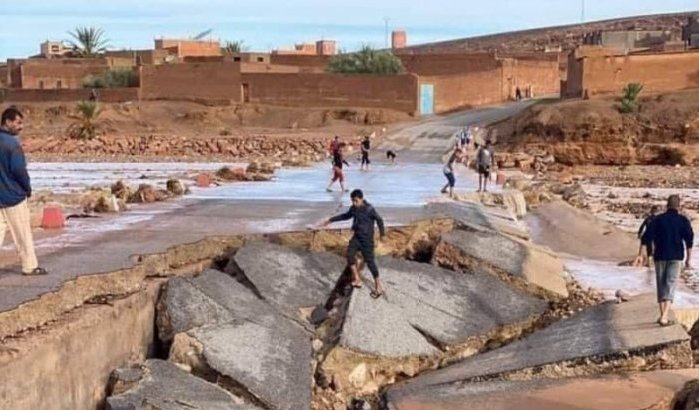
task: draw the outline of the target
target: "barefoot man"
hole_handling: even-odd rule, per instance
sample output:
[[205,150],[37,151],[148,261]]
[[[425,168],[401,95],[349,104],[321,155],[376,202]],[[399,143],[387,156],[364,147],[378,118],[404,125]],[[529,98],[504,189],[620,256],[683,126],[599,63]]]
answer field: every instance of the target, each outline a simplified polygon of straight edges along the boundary
[[333,152],[332,157],[332,172],[331,179],[326,189],[327,192],[332,192],[332,185],[337,181],[339,182],[342,192],[347,192],[344,183],[345,179],[343,169],[343,165],[349,166],[349,164],[344,158],[344,149],[346,145],[345,143],[340,143],[337,149]]
[[357,267],[356,254],[360,252],[375,281],[375,287],[371,294],[372,297],[376,299],[384,294],[379,277],[379,271],[375,262],[374,251],[374,223],[378,225],[381,241],[385,235],[384,223],[382,219],[371,204],[364,200],[363,193],[360,189],[354,189],[351,194],[352,205],[346,213],[335,216],[320,224],[323,228],[331,223],[346,220],[353,219],[352,228],[353,236],[349,243],[347,251],[347,262],[352,272],[352,286],[355,288],[362,288],[362,283]]

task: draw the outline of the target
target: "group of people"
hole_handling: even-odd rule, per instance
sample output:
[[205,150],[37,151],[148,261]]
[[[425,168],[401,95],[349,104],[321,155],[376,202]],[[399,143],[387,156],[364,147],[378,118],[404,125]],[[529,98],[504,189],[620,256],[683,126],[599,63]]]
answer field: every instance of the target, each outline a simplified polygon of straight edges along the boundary
[[[332,170],[330,181],[326,189],[328,192],[332,192],[332,186],[338,181],[342,192],[348,192],[345,186],[344,166],[350,166],[345,157],[345,151],[347,147],[347,143],[341,141],[339,136],[335,136],[328,146],[328,154],[331,158]],[[360,156],[359,158],[361,171],[368,171],[371,161],[369,156],[371,151],[371,137],[367,135],[361,141],[359,145],[359,150]],[[396,153],[389,149],[386,153],[386,157],[390,164],[395,164],[396,157]]]
[[472,148],[476,150],[475,162],[479,183],[478,192],[487,192],[487,184],[491,177],[492,171],[495,166],[495,159],[493,146],[490,138],[486,139],[485,144],[481,145],[475,142],[474,133],[478,131],[478,127],[465,127],[457,135],[457,140],[454,149],[450,154],[443,168],[443,172],[447,181],[441,191],[443,193],[448,193],[451,199],[454,197],[454,189],[456,182],[454,164],[459,162],[463,163],[466,167],[470,167],[470,152]]
[[691,269],[692,250],[694,235],[692,227],[688,218],[680,212],[680,196],[671,194],[667,201],[666,211],[661,214],[658,206],[653,206],[650,213],[643,222],[638,232],[640,243],[639,252],[634,264],[650,266],[652,261],[655,269],[657,298],[660,313],[657,323],[662,326],[666,326],[674,324],[669,315],[673,301],[677,280],[682,269]]

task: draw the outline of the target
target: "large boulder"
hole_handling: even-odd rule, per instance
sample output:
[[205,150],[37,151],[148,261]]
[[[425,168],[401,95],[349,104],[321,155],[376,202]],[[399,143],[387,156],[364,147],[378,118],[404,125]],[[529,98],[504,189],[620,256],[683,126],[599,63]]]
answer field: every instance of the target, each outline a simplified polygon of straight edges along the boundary
[[168,191],[156,188],[148,184],[141,184],[138,188],[129,198],[128,202],[133,203],[150,203],[162,201],[166,200],[169,196]]

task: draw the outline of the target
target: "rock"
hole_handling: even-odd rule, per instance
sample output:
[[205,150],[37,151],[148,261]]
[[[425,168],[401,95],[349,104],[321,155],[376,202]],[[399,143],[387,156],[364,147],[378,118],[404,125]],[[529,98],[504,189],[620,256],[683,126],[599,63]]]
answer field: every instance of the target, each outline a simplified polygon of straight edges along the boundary
[[359,399],[353,398],[348,408],[348,410],[371,410],[372,408],[370,403],[363,399]]
[[615,296],[617,303],[627,302],[631,299],[631,295],[627,292],[623,290],[620,289],[615,292]]
[[132,193],[131,188],[122,181],[120,180],[116,182],[111,186],[111,193],[119,199],[125,201],[126,201],[131,197]]
[[109,385],[107,389],[110,395],[117,395],[129,390],[137,384],[142,378],[144,374],[144,369],[140,367],[136,368],[129,368],[115,369],[110,375]]
[[542,314],[548,303],[516,290],[489,274],[475,271],[466,274],[450,271],[431,265],[387,257],[379,257],[378,262],[387,296],[376,301],[365,290],[353,292],[342,329],[340,346],[351,351],[387,358],[398,358],[412,356],[430,356],[438,354],[439,350],[433,346],[435,342],[446,346],[459,345],[472,338],[484,335],[503,326],[516,324]]
[[181,196],[185,194],[186,193],[186,189],[183,183],[178,179],[169,179],[166,183],[166,190],[171,194],[175,196]]
[[148,184],[141,184],[138,188],[129,198],[128,203],[150,203],[162,201],[166,200],[169,196],[167,191],[154,188],[154,187]]
[[166,361],[154,359],[144,362],[142,373],[138,381],[133,381],[133,387],[107,398],[106,410],[185,410],[196,409],[219,410],[260,410],[257,406],[243,403],[242,399],[234,396],[216,385],[212,384],[179,369],[174,365]]
[[663,328],[652,322],[657,315],[657,308],[653,296],[647,295],[622,304],[606,303],[592,307],[567,319],[562,320],[504,347],[468,358],[451,366],[419,376],[407,382],[389,388],[389,396],[398,397],[410,391],[427,391],[436,386],[450,384],[482,377],[488,377],[572,361],[579,363],[584,359],[606,357],[617,354],[642,353],[672,349],[675,358],[674,367],[691,366],[692,358],[688,335],[679,324]]
[[528,242],[517,240],[499,233],[481,229],[460,229],[442,235],[433,255],[433,261],[443,266],[451,266],[463,269],[470,270],[482,267],[496,275],[504,275],[518,278],[533,286],[566,298],[568,294],[562,261],[552,253]]
[[327,309],[322,305],[317,305],[311,313],[310,320],[313,325],[319,325],[323,322],[328,319],[329,313]]
[[363,387],[366,383],[367,379],[367,367],[366,363],[360,363],[349,373],[348,378],[349,382],[354,388],[359,389]]
[[453,219],[462,225],[478,227],[500,232],[520,238],[525,239],[529,239],[529,232],[527,227],[520,221],[516,217],[513,212],[507,209],[486,207],[480,204],[471,202],[436,202],[427,204],[426,209],[427,215],[445,217]]
[[118,200],[115,195],[108,196],[104,195],[98,198],[92,210],[99,213],[114,213],[122,211],[126,209],[126,204],[122,200]]
[[242,168],[231,169],[230,167],[225,166],[221,168],[216,172],[216,177],[217,177],[225,181],[243,181],[247,180],[246,170]]
[[323,343],[322,341],[318,339],[314,339],[312,343],[312,348],[315,353],[316,351],[316,353],[321,351],[323,347]]
[[250,282],[263,298],[274,304],[278,305],[283,312],[297,311],[302,307],[323,305],[334,288],[346,265],[346,260],[330,252],[316,253],[284,247],[266,242],[253,242],[245,245],[237,251],[226,269],[228,273],[243,277]]

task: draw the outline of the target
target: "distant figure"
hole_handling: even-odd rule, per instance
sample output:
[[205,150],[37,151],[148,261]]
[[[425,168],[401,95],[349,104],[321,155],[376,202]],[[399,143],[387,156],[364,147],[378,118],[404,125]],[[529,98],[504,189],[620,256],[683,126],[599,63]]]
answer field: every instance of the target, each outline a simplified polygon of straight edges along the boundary
[[344,185],[344,180],[343,165],[349,166],[349,164],[344,158],[343,152],[346,145],[345,143],[340,143],[338,147],[334,152],[332,158],[332,174],[330,182],[326,189],[328,192],[332,192],[331,186],[337,181],[339,181],[342,192],[348,192]]
[[336,135],[332,141],[330,143],[328,147],[328,157],[332,157],[336,151],[338,151],[339,148],[341,143],[340,141],[340,137]]
[[364,170],[368,171],[370,162],[369,156],[370,148],[370,137],[366,136],[362,142],[360,147],[361,153],[361,161],[360,170]]
[[479,179],[479,185],[478,192],[487,192],[487,183],[490,177],[492,168],[494,167],[495,161],[491,140],[487,140],[484,146],[481,146],[478,150],[476,156],[476,162]]
[[515,91],[515,100],[519,101],[522,100],[522,92],[518,85]]
[[451,154],[443,168],[443,173],[447,180],[447,182],[440,192],[444,194],[449,192],[449,197],[453,200],[454,196],[453,190],[455,185],[455,177],[454,173],[453,164],[460,159],[461,151],[457,146]]
[[39,266],[35,252],[30,221],[30,211],[27,203],[32,193],[30,179],[27,169],[25,156],[17,137],[23,129],[23,116],[17,108],[11,107],[2,112],[0,128],[0,246],[4,241],[5,234],[8,227],[20,257],[23,275],[44,275],[48,272]]
[[97,91],[93,88],[92,87],[89,99],[90,101],[95,102],[97,101],[97,96],[98,98]]
[[389,160],[393,166],[395,163],[396,158],[396,154],[395,152],[391,150],[387,150],[386,155],[387,160]]
[[638,230],[637,237],[640,241],[638,255],[634,263],[635,266],[650,266],[650,259],[652,256],[652,244],[648,241],[647,234],[649,225],[657,215],[660,209],[657,205],[653,205],[650,210],[650,213],[646,217]]
[[352,272],[352,286],[355,288],[362,288],[362,283],[357,266],[356,254],[360,252],[375,281],[375,287],[371,294],[372,297],[376,299],[380,297],[384,294],[379,277],[379,271],[375,262],[374,249],[374,223],[378,225],[381,241],[385,236],[385,232],[383,220],[371,204],[364,200],[363,193],[360,189],[355,189],[351,194],[352,205],[346,213],[334,216],[320,225],[324,227],[331,223],[346,220],[353,219],[352,228],[353,236],[349,243],[347,251],[347,262]]
[[679,212],[680,206],[680,197],[672,194],[668,199],[666,212],[654,218],[648,227],[645,234],[647,239],[652,245],[656,276],[657,299],[659,304],[660,316],[656,322],[662,326],[668,326],[675,323],[668,317],[674,298],[676,283],[684,261],[685,269],[691,269],[691,251],[693,244],[693,231],[689,220]]

